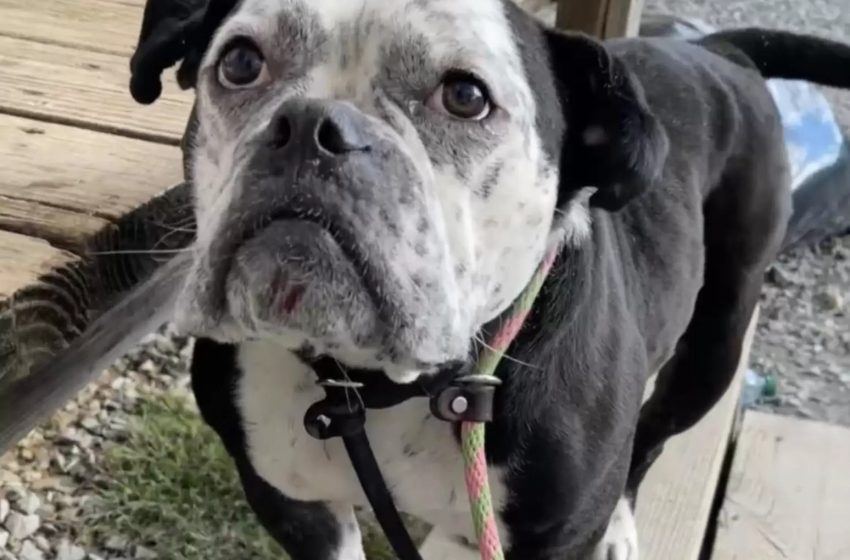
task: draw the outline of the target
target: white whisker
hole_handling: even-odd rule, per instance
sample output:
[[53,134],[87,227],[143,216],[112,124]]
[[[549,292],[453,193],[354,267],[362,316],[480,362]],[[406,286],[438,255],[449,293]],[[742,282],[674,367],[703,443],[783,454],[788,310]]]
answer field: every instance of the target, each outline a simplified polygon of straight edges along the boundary
[[[513,357],[506,352],[502,353],[503,358],[522,366],[537,370],[541,369],[539,366],[523,361]],[[491,351],[499,352],[483,340],[479,335],[475,335],[472,339]]]
[[189,252],[191,248],[185,248],[181,249],[162,249],[158,250],[154,249],[150,250],[126,250],[104,251],[91,252],[87,254],[94,256],[103,256],[126,255],[154,255],[177,254]]

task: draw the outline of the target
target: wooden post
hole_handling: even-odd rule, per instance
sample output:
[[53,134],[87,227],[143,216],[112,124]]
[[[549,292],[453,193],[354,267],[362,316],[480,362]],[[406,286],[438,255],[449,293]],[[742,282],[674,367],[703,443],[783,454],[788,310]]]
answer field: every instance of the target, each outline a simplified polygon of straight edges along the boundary
[[556,23],[559,28],[566,30],[579,31],[604,39],[628,36],[636,36],[639,30],[640,20],[644,0],[558,0],[558,11]]

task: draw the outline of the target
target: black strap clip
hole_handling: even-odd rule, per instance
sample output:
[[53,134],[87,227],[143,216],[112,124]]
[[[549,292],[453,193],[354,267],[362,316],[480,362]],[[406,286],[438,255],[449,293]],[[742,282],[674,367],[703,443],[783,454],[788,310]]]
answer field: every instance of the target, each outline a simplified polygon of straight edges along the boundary
[[304,418],[305,428],[309,435],[318,440],[326,440],[338,437],[352,436],[365,430],[365,408],[356,391],[364,385],[358,383],[326,379],[317,383],[326,390],[326,398],[309,407]]
[[452,423],[463,422],[491,422],[493,418],[494,399],[497,386],[501,384],[501,380],[495,376],[483,375],[467,375],[458,378],[431,398],[430,403],[431,411],[438,419]]
[[321,440],[341,437],[354,470],[378,521],[393,549],[401,560],[423,560],[420,555],[394,503],[393,498],[382,475],[365,430],[365,418],[366,404],[355,391],[363,385],[355,382],[326,379],[319,382],[324,388],[327,395],[325,399],[311,406],[305,415],[304,423],[307,431],[312,437]]

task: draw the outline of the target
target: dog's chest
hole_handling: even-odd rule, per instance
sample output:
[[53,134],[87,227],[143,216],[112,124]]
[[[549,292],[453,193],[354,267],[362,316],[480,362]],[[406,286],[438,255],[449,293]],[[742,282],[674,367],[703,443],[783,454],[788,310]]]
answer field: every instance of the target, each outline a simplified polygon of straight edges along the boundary
[[[288,350],[258,341],[240,346],[238,361],[242,375],[235,395],[245,431],[248,455],[258,474],[288,497],[300,500],[337,502],[364,506],[368,505],[340,439],[320,442],[307,434],[303,422],[307,408],[324,397],[324,391],[316,385],[316,374]],[[399,509],[440,525],[451,523],[459,533],[466,535],[469,513],[464,482],[462,456],[449,424],[437,420],[430,414],[427,399],[415,399],[390,409],[368,411],[367,430],[378,462]],[[505,494],[498,472],[493,472],[494,499],[499,506]]]

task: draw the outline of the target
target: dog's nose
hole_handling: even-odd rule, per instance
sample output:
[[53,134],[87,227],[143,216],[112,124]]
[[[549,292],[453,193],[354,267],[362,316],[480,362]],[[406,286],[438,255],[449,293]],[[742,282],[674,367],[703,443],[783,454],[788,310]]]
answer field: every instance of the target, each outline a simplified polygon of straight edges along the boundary
[[275,149],[284,150],[292,146],[297,146],[301,149],[313,148],[326,155],[337,156],[353,152],[366,151],[370,148],[365,132],[361,128],[365,118],[355,108],[345,103],[329,101],[303,100],[298,99],[285,102],[277,111],[270,124],[270,142]]

